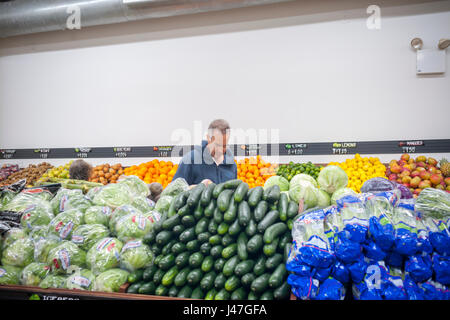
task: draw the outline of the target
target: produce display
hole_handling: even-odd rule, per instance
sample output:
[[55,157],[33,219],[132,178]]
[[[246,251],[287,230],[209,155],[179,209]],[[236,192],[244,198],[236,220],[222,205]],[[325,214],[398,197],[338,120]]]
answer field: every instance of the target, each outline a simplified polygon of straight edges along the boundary
[[[350,195],[337,200],[337,205],[308,211],[295,220],[292,232],[293,246],[285,267],[291,272],[287,281],[296,297],[300,299],[319,300],[343,300],[346,294],[358,300],[449,300],[450,270],[450,234],[448,229],[450,220],[450,194],[440,190],[427,188],[415,199],[400,199],[398,193],[391,191],[373,194]],[[349,287],[352,291],[346,292]]]
[[289,299],[290,291],[286,281],[288,274],[284,264],[292,241],[287,223],[298,214],[298,203],[289,200],[276,184],[265,189],[260,186],[251,189],[246,182],[236,179],[219,184],[198,185],[175,196],[169,210],[144,238],[144,242],[149,245],[156,256],[153,265],[127,279],[132,283],[127,292],[154,295],[212,300],[256,300]]
[[11,174],[16,172],[19,171],[19,166],[17,165],[12,165],[4,164],[0,169],[0,182],[7,179]]
[[46,162],[44,162],[37,165],[32,164],[27,167],[20,170],[9,175],[7,179],[0,181],[0,186],[10,185],[22,179],[26,179],[26,183],[28,187],[32,187],[36,182],[48,169],[53,168],[53,166]]
[[161,184],[164,188],[172,181],[173,177],[177,171],[178,165],[174,165],[171,161],[160,161],[154,158],[154,160],[144,163],[139,164],[138,166],[134,165],[130,167],[124,169],[124,175],[133,175],[137,176],[142,180],[149,184],[153,182],[157,182]]
[[105,164],[99,165],[93,168],[93,171],[89,180],[90,182],[101,183],[104,185],[111,183],[116,183],[122,174],[124,174],[124,169],[121,164],[116,164],[111,166],[111,165],[107,163]]
[[41,182],[41,179],[49,178],[56,178],[69,179],[70,177],[69,171],[70,167],[73,162],[73,160],[67,163],[67,164],[56,167],[54,167],[50,169],[45,173],[42,176],[37,182],[37,183]]
[[296,175],[302,173],[307,174],[313,177],[313,178],[317,179],[320,171],[323,166],[315,165],[310,162],[306,163],[295,163],[291,161],[289,164],[283,164],[279,166],[276,172],[276,174],[283,177],[289,181]]
[[61,184],[62,187],[66,189],[78,189],[82,190],[86,194],[90,189],[102,186],[104,185],[100,183],[90,182],[82,180],[71,179],[55,178],[45,177],[47,178],[41,178],[35,185],[36,187],[43,186],[50,184]]
[[347,174],[349,178],[348,188],[349,188],[358,193],[360,192],[360,189],[365,181],[377,177],[384,177],[386,173],[386,169],[385,165],[381,163],[379,159],[375,157],[362,157],[357,153],[353,159],[346,159],[343,163],[334,162],[330,162],[329,165],[333,165],[341,167]]
[[432,157],[418,156],[415,160],[408,154],[403,154],[400,160],[394,160],[390,161],[389,166],[386,172],[386,176],[389,180],[394,181],[410,189],[416,198],[425,188],[433,188],[450,191],[449,167],[444,158],[441,162],[441,167],[443,170],[438,169],[438,161]]
[[264,161],[260,155],[256,157],[252,157],[243,159],[244,160],[235,161],[237,165],[237,178],[245,182],[252,188],[259,186],[263,186],[266,180],[271,177],[275,175],[278,165],[274,164]]

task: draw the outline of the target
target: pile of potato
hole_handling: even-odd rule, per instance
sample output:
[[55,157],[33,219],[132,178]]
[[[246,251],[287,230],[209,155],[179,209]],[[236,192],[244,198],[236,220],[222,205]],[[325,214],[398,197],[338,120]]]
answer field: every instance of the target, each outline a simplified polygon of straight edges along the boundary
[[35,183],[43,174],[47,172],[47,170],[53,168],[53,166],[46,162],[44,162],[37,165],[32,164],[27,167],[20,170],[16,172],[11,174],[8,178],[0,183],[0,187],[1,186],[9,185],[26,178],[26,187],[32,187]]
[[105,164],[99,165],[93,168],[93,171],[89,180],[89,181],[94,182],[101,183],[104,185],[111,183],[116,183],[119,178],[124,172],[124,170],[121,164],[116,164],[111,166],[111,165],[107,163]]

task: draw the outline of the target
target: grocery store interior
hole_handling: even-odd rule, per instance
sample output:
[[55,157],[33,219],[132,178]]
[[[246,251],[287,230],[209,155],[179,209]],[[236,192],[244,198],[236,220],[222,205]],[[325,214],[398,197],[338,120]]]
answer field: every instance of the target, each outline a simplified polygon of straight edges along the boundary
[[[73,299],[340,300],[450,300],[450,268],[450,51],[450,1],[422,0],[363,1],[351,0],[253,0],[209,1],[163,0],[50,1],[0,0],[0,299]],[[195,151],[205,156],[200,164],[188,163]]]

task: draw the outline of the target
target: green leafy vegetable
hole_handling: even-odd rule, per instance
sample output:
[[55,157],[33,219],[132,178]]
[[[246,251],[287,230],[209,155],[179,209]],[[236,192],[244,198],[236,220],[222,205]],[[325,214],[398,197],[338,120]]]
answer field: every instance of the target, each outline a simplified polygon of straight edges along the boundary
[[124,270],[115,268],[116,269],[111,269],[104,272],[98,275],[95,281],[94,286],[94,291],[113,292],[119,292],[120,286],[126,283],[129,274],[130,273]]
[[430,217],[436,219],[447,219],[450,215],[450,193],[438,189],[432,188],[425,188],[419,195],[416,201],[415,207],[416,211],[420,212],[426,217]]
[[112,183],[114,184],[109,184],[101,188],[95,195],[93,201],[95,205],[104,206],[108,206],[114,208],[124,205],[133,203],[133,194],[127,184],[123,183]]
[[62,275],[60,275],[48,274],[41,282],[38,286],[45,289],[50,288],[65,288],[65,285],[67,277]]
[[290,187],[290,184],[288,180],[281,176],[273,176],[269,178],[268,178],[265,183],[264,185],[264,189],[266,189],[274,185],[278,185],[280,187],[280,191],[283,192],[284,191],[288,191]]
[[50,267],[46,264],[45,263],[33,262],[27,266],[22,270],[21,277],[21,283],[22,285],[31,286],[38,286],[43,279],[47,276],[50,271]]
[[86,260],[87,266],[95,275],[99,274],[109,269],[115,268],[119,266],[120,260],[120,252],[124,244],[116,238],[108,237],[100,240],[95,243],[87,253]]
[[123,247],[121,251],[120,258],[120,267],[129,271],[132,272],[139,269],[148,267],[153,264],[154,257],[153,253],[147,245],[143,244],[141,240],[135,241],[134,240],[126,243]]
[[336,205],[337,200],[338,200],[343,197],[346,196],[350,195],[355,196],[357,195],[352,189],[348,188],[340,188],[334,192],[331,198],[331,203],[332,205]]
[[34,246],[33,241],[29,238],[24,238],[22,239],[18,239],[8,246],[6,248],[3,252],[2,257],[2,265],[7,265],[14,266],[22,268],[33,262]]
[[61,239],[70,239],[72,233],[74,229],[83,223],[83,213],[76,209],[70,209],[59,214],[54,218],[50,222],[48,226],[48,234],[51,235],[57,236]]
[[317,180],[319,185],[321,189],[325,190],[328,194],[333,194],[336,190],[347,187],[348,183],[348,176],[342,168],[333,165],[329,165],[321,170]]
[[104,224],[107,228],[109,224],[109,220],[112,213],[112,209],[106,206],[93,206],[89,208],[85,211],[84,218],[84,222],[87,224]]
[[304,201],[304,209],[312,208],[316,206],[318,202],[318,194],[319,190],[310,182],[306,180],[301,180],[296,183],[296,185],[290,189],[289,194],[290,198],[298,203],[299,203],[302,198]]
[[22,269],[17,267],[4,265],[5,266],[0,266],[0,285],[18,285],[20,282],[20,277]]
[[71,271],[72,266],[80,267],[81,268],[85,266],[86,262],[86,253],[73,243],[69,241],[61,241],[57,246],[50,250],[48,255],[47,262],[48,265],[51,265],[52,271],[56,274],[66,274]]
[[23,228],[29,231],[33,229],[34,227],[39,226],[47,226],[54,217],[50,203],[47,201],[37,201],[36,203],[31,205],[23,211],[21,218],[21,224]]
[[150,215],[138,214],[129,214],[117,220],[116,227],[117,237],[120,241],[125,242],[134,239],[142,239],[152,228],[154,221]]
[[75,289],[91,291],[94,285],[95,279],[95,275],[89,270],[85,269],[81,269],[76,271],[66,279],[65,284],[65,288],[70,289]]
[[87,224],[85,225],[81,225],[77,227],[73,232],[71,239],[72,242],[79,246],[82,250],[87,251],[99,240],[109,236],[109,229],[101,224]]
[[165,196],[170,196],[174,197],[179,194],[189,189],[189,186],[185,179],[181,178],[178,178],[173,181],[164,189],[160,195],[161,198]]

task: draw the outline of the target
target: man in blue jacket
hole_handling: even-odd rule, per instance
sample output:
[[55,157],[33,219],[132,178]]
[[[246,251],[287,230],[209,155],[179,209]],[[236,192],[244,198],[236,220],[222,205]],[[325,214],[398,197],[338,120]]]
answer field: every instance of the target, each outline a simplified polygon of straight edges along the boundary
[[222,119],[212,121],[208,128],[207,140],[203,140],[201,146],[195,146],[193,150],[184,156],[180,162],[176,173],[173,178],[174,181],[177,178],[184,178],[189,185],[195,185],[205,181],[207,185],[210,180],[217,184],[229,180],[237,178],[237,167],[234,161],[234,155],[230,148],[227,147],[230,128],[228,122]]

